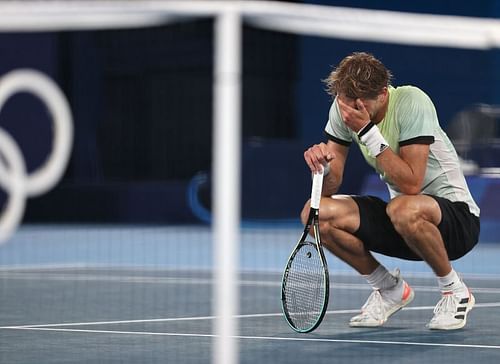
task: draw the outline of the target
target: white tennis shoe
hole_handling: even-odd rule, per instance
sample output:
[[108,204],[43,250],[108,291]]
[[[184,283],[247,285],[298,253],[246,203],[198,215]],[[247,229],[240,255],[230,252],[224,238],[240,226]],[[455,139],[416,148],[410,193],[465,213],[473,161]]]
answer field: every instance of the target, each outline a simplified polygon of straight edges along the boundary
[[[361,309],[361,313],[351,318],[349,324],[352,327],[376,327],[381,326],[386,322],[389,317],[410,303],[414,297],[414,290],[408,285],[406,281],[403,281],[404,288],[401,300],[395,301],[384,295],[378,290],[374,290],[366,302]],[[399,272],[397,271],[398,280],[399,278]]]
[[469,296],[465,298],[461,298],[455,295],[451,292],[447,292],[443,293],[442,297],[435,307],[433,317],[427,326],[429,329],[438,330],[453,330],[462,328],[465,326],[468,312],[472,309],[475,303],[475,298],[469,290]]

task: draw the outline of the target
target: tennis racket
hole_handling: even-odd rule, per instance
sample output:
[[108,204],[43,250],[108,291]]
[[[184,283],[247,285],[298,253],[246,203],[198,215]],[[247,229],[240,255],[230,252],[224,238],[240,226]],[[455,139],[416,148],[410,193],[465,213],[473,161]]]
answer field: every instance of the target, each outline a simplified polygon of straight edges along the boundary
[[[300,333],[311,332],[319,326],[326,312],[329,296],[329,276],[327,264],[321,244],[319,228],[319,208],[323,179],[323,171],[313,175],[310,212],[303,233],[289,258],[283,275],[281,295],[282,309],[286,320],[293,330]],[[307,241],[311,227],[313,230],[314,242]]]

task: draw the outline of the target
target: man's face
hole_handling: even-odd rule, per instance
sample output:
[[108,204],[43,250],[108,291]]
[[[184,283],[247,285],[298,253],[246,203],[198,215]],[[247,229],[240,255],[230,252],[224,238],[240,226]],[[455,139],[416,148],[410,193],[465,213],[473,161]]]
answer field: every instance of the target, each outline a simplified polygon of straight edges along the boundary
[[[385,107],[387,102],[388,94],[388,88],[384,87],[376,97],[372,98],[359,98],[363,104],[369,115],[372,121],[380,119],[381,120],[385,115]],[[337,96],[345,103],[353,108],[358,109],[355,98],[349,97],[344,93],[339,93]]]
[[[371,120],[373,120],[381,108],[383,99],[382,94],[381,94],[374,98],[359,98],[368,112]],[[338,96],[342,101],[354,109],[358,109],[358,106],[356,104],[356,99],[349,97],[342,93],[341,92]]]

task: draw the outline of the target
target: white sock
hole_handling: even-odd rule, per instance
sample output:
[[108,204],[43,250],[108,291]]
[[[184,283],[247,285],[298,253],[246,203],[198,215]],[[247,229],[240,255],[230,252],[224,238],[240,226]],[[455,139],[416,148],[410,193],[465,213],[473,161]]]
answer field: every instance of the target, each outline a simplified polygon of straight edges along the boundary
[[401,300],[403,292],[404,287],[402,279],[399,279],[390,273],[384,266],[380,265],[369,275],[364,275],[365,278],[374,290],[379,290],[381,294],[385,297],[390,299],[396,302]]
[[398,282],[397,278],[392,275],[383,265],[379,265],[371,274],[367,275],[362,275],[372,287],[373,289],[378,290],[384,290],[394,288]]
[[454,269],[452,269],[450,273],[443,277],[437,277],[439,287],[442,292],[452,292],[456,295],[463,298],[468,297],[469,293],[467,288]]

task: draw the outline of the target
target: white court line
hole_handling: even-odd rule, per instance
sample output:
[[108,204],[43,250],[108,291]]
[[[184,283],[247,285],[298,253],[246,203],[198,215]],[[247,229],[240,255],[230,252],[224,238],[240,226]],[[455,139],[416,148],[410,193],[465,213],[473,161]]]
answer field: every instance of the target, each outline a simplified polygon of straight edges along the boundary
[[[287,341],[313,342],[328,343],[345,343],[350,344],[354,343],[363,344],[388,345],[422,346],[439,347],[477,348],[478,349],[500,349],[500,345],[459,344],[451,343],[438,343],[422,342],[400,341],[359,340],[357,339],[339,339],[317,338],[280,337],[264,336],[233,336],[232,338],[238,339],[251,340]],[[16,329],[25,330],[52,331],[59,332],[96,333],[130,335],[159,336],[182,337],[190,337],[213,338],[218,337],[213,334],[172,333],[156,332],[117,331],[105,330],[72,329],[50,328],[37,327],[39,328],[19,327]]]
[[[209,278],[177,277],[135,276],[119,276],[90,274],[44,273],[4,272],[0,272],[0,278],[5,279],[38,280],[47,281],[90,281],[105,282],[128,283],[139,283],[181,285],[210,285],[215,283],[213,279]],[[243,279],[238,281],[240,286],[281,287],[281,281],[247,280]],[[331,289],[368,290],[372,289],[365,283],[341,283],[331,282]],[[488,287],[471,287],[471,290],[475,293],[496,294],[500,294],[500,288]],[[411,285],[415,291],[430,292],[438,292],[438,286]]]
[[[140,323],[169,322],[191,321],[208,320],[212,320],[216,318],[216,316],[197,316],[193,317],[166,318],[154,319],[128,320],[105,321],[87,322],[60,323],[54,324],[15,325],[0,327],[0,329],[29,329],[52,328],[74,326],[85,326],[102,325],[117,324]],[[282,312],[277,313],[244,314],[234,316],[234,318],[251,318],[272,317],[283,316]],[[474,309],[481,308],[495,308],[500,307],[500,302],[493,302],[489,303],[477,303],[474,305]],[[335,310],[327,311],[326,314],[349,314],[358,313],[360,309],[345,309],[343,310]],[[406,307],[401,310],[403,311],[417,311],[434,309],[434,306],[415,306],[413,307]]]
[[[33,273],[39,274],[39,271],[48,271],[55,270],[59,273],[70,270],[79,269],[84,271],[91,270],[102,270],[108,272],[121,272],[125,271],[144,272],[177,272],[182,271],[209,274],[213,272],[213,268],[185,265],[187,266],[175,266],[167,265],[159,267],[156,265],[137,265],[109,264],[90,264],[87,262],[74,262],[70,263],[53,264],[49,263],[45,264],[16,264],[0,265],[0,273],[19,272],[26,273],[29,271],[37,271]],[[489,280],[500,281],[500,273],[482,273],[460,272],[460,275],[465,279]],[[238,273],[245,274],[268,274],[281,276],[283,273],[282,269],[270,268],[259,269],[243,268]],[[409,278],[428,279],[434,280],[436,279],[433,273],[429,271],[409,271],[405,273],[405,277]],[[353,277],[358,277],[360,275],[351,270],[335,269],[329,269],[330,276]]]
[[[98,274],[74,273],[46,273],[40,274],[40,272],[33,273],[21,272],[0,272],[1,279],[10,279],[54,281],[102,281],[130,283],[176,284],[184,285],[187,284],[214,284],[213,278],[179,277],[143,276],[134,276]],[[281,281],[257,280],[242,279],[238,281],[240,285],[247,286],[281,286]],[[343,289],[370,289],[366,283],[349,283],[331,282],[332,288]],[[484,288],[476,287],[472,287],[473,292],[492,293],[500,293],[500,288],[488,287]],[[437,286],[412,285],[412,289],[423,290],[438,291]]]

